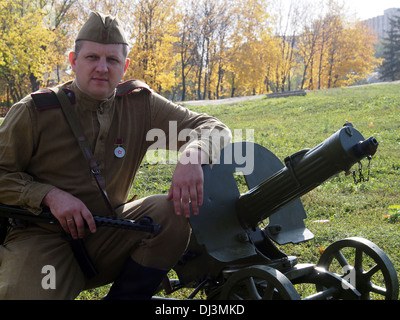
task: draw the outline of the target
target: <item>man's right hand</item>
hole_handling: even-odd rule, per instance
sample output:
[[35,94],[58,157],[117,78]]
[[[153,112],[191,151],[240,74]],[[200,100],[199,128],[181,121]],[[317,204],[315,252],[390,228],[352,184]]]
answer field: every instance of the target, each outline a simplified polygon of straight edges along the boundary
[[96,225],[91,213],[82,201],[68,193],[59,189],[54,188],[45,196],[42,202],[43,205],[47,206],[59,222],[65,232],[71,234],[73,239],[83,238],[85,234],[85,221],[92,233],[96,232]]

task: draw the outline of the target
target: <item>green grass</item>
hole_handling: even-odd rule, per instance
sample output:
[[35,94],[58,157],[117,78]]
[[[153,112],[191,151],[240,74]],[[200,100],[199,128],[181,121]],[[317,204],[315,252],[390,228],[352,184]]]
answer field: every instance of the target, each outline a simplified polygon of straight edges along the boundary
[[[200,112],[205,112],[218,118],[229,126],[232,131],[236,129],[254,129],[255,141],[272,151],[282,160],[287,156],[305,148],[312,148],[340,129],[346,121],[350,121],[367,138],[373,135],[380,143],[378,151],[372,160],[370,181],[355,185],[351,177],[340,174],[309,193],[302,198],[308,217],[305,223],[315,236],[314,240],[298,245],[286,245],[279,248],[287,254],[297,256],[300,263],[317,263],[320,256],[320,249],[339,239],[356,236],[367,238],[381,247],[390,258],[400,276],[400,221],[396,219],[388,219],[387,215],[397,213],[400,200],[400,84],[381,85],[309,92],[307,96],[276,99],[263,99],[236,104],[213,106],[192,107],[191,109]],[[167,193],[174,166],[161,164],[157,165],[148,161],[142,164],[132,191],[140,197],[158,193]],[[87,291],[81,294],[80,299],[94,299],[107,293],[107,287],[93,291]],[[319,224],[315,220],[329,220],[329,223]]]

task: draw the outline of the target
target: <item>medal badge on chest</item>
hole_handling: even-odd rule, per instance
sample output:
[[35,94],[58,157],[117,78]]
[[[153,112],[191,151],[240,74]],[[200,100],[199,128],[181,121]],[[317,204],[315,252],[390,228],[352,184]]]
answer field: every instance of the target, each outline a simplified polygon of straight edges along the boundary
[[119,138],[117,139],[116,140],[115,145],[116,147],[114,151],[114,155],[118,158],[123,158],[125,156],[126,152],[124,148],[123,147],[123,139]]

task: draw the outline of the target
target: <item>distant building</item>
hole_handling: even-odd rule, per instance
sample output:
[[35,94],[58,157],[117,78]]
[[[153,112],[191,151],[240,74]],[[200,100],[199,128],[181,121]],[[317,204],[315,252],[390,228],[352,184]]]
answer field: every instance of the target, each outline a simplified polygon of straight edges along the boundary
[[392,8],[384,11],[384,15],[379,16],[363,21],[376,35],[379,41],[380,40],[386,37],[387,33],[390,29],[390,19],[396,16],[400,16],[400,8]]

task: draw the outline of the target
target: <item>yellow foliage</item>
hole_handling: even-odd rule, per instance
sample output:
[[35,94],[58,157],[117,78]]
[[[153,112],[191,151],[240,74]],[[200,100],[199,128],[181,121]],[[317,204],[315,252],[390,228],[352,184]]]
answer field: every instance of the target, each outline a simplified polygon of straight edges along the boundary
[[1,30],[0,35],[0,72],[2,83],[0,91],[7,91],[12,97],[14,101],[20,99],[23,95],[27,93],[32,82],[39,81],[44,81],[46,76],[51,73],[59,55],[54,44],[56,41],[56,33],[45,26],[44,22],[45,14],[44,10],[40,10],[33,4],[20,1],[4,0],[0,0],[0,26]]
[[176,4],[176,0],[139,0],[136,6],[137,10],[133,14],[133,26],[132,39],[133,47],[130,53],[131,67],[126,77],[142,79],[158,91],[165,90],[170,90],[174,84],[174,67],[177,62],[177,58],[174,53],[173,46],[177,39],[175,35],[177,32],[177,16],[174,10]]
[[[46,86],[49,79],[54,78],[58,81],[63,81],[62,72],[66,70],[66,55],[71,48],[78,29],[87,18],[89,11],[94,10],[119,16],[128,33],[131,46],[129,57],[131,61],[126,77],[144,80],[159,93],[187,99],[211,99],[240,95],[261,94],[289,88],[292,83],[301,88],[316,89],[346,86],[364,78],[382,62],[374,57],[374,37],[360,24],[348,24],[341,15],[334,11],[329,11],[299,28],[291,35],[273,34],[274,18],[269,15],[271,8],[271,0],[248,0],[244,6],[241,1],[225,0],[101,0],[69,1],[64,0],[44,1],[0,0],[0,97],[12,95],[13,101],[32,91],[34,82]],[[59,15],[59,10],[65,10],[66,15]],[[65,7],[66,2],[70,4],[70,8]]]
[[303,60],[304,70],[304,87],[310,89],[319,89],[348,86],[359,80],[364,78],[380,65],[381,60],[374,57],[374,50],[373,45],[375,40],[368,30],[359,23],[352,25],[345,25],[341,17],[328,15],[325,19],[316,22],[302,35],[302,39],[299,43],[299,52]]

